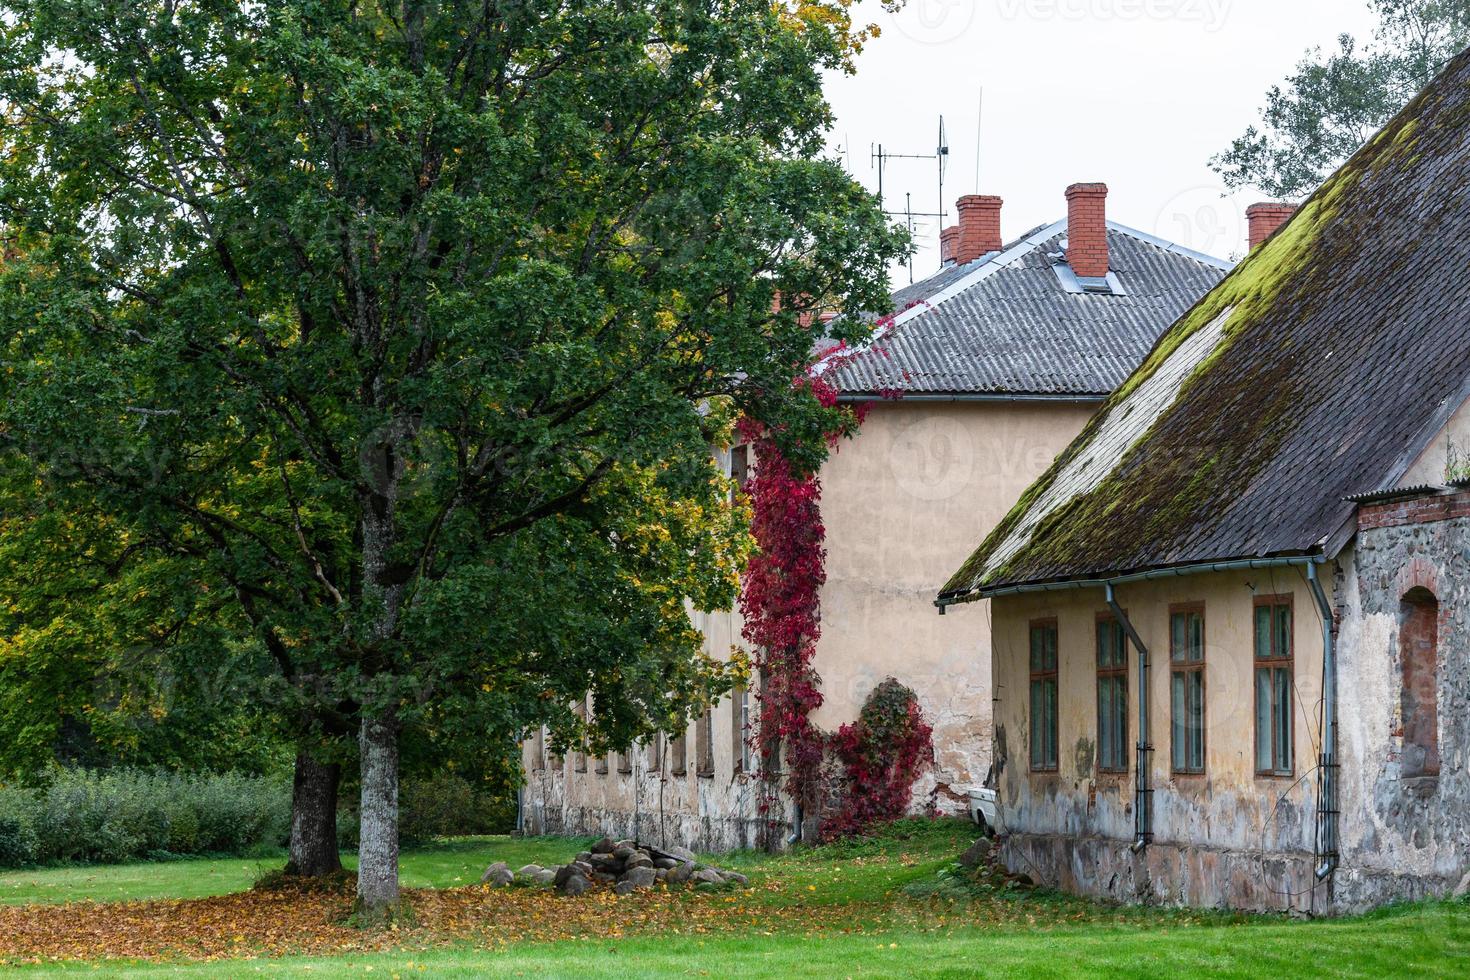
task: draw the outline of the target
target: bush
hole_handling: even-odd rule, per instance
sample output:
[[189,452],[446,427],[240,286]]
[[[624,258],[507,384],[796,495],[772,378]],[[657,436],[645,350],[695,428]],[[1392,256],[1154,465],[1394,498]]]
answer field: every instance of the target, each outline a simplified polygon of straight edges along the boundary
[[289,833],[290,785],[284,778],[231,775],[182,775],[150,771],[57,769],[40,788],[0,787],[0,868],[39,863],[115,863],[159,856],[205,854],[248,855],[283,846]]
[[[515,824],[515,798],[513,792],[507,795],[488,791],[455,772],[441,771],[427,776],[405,776],[400,787],[400,841],[404,844],[423,843],[437,838],[511,833]],[[338,812],[338,841],[343,849],[354,850],[358,843],[358,815],[356,794],[344,792]]]

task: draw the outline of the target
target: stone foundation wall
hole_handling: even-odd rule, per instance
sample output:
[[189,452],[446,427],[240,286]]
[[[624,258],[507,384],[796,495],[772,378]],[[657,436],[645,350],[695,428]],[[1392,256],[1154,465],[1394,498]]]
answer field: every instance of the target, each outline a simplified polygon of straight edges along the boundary
[[1194,843],[1181,845],[1157,842],[1134,854],[1129,840],[1100,837],[1073,837],[1061,835],[1012,833],[1002,838],[1000,856],[1006,867],[1014,873],[1024,873],[1038,883],[1083,896],[1119,902],[1201,908],[1229,908],[1257,912],[1324,913],[1331,905],[1331,886],[1313,883],[1312,853],[1230,850]]

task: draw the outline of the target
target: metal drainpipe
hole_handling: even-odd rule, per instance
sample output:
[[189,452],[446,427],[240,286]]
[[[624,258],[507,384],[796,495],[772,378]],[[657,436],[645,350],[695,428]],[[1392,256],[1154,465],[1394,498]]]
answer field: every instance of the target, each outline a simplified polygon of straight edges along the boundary
[[1139,733],[1135,769],[1135,822],[1136,838],[1132,848],[1134,853],[1140,852],[1153,840],[1152,823],[1151,756],[1152,747],[1149,741],[1150,718],[1148,688],[1149,656],[1147,648],[1131,622],[1116,601],[1112,582],[1105,584],[1106,601],[1115,618],[1121,624],[1138,653],[1138,719]]
[[792,832],[785,841],[788,846],[798,843],[802,838],[803,828],[803,811],[800,803],[793,803],[793,809]]
[[1324,880],[1339,867],[1338,837],[1339,826],[1338,791],[1338,764],[1336,758],[1337,723],[1336,714],[1337,665],[1333,627],[1334,615],[1318,577],[1316,564],[1308,564],[1307,581],[1321,615],[1323,635],[1323,727],[1318,779],[1318,805],[1315,846],[1317,863],[1315,873],[1317,880]]

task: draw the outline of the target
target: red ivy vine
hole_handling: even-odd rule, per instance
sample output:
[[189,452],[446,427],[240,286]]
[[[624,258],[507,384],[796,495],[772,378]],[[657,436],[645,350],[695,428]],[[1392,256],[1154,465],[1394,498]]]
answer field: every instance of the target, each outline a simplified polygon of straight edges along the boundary
[[[780,790],[815,815],[829,798],[838,804],[833,812],[821,815],[824,836],[860,832],[875,821],[902,815],[921,763],[932,758],[931,728],[924,724],[913,692],[891,681],[908,694],[915,724],[899,725],[888,704],[896,698],[889,687],[881,685],[881,707],[865,708],[856,727],[848,725],[831,738],[810,720],[824,700],[813,661],[820,632],[820,591],[826,580],[825,530],[820,511],[821,485],[816,475],[796,471],[764,428],[745,420],[739,434],[755,448],[756,472],[744,489],[752,505],[752,531],[759,549],[745,571],[740,598],[744,637],[756,651],[753,660],[760,683],[757,695],[760,707],[752,741],[762,763],[762,813],[769,817],[778,805]],[[837,404],[837,391],[819,376],[808,375],[798,379],[825,407]],[[831,749],[843,764],[841,785],[829,787],[827,759]],[[838,433],[828,436],[835,446]]]
[[[808,807],[816,800],[825,756],[825,738],[810,718],[823,702],[819,678],[812,664],[820,631],[820,590],[825,582],[825,531],[820,512],[821,484],[816,475],[796,472],[767,431],[748,421],[742,423],[741,434],[755,446],[756,472],[744,489],[752,505],[752,531],[759,549],[746,568],[740,598],[744,637],[755,650],[753,661],[760,682],[758,697],[760,707],[754,735],[765,791],[760,808],[768,815],[776,805],[778,788]],[[835,404],[835,392],[820,382],[812,386],[818,397]],[[785,761],[784,786],[778,784]]]
[[925,720],[915,692],[890,676],[870,693],[855,723],[844,725],[831,740],[831,748],[845,770],[839,806],[823,821],[822,836],[827,840],[864,833],[873,824],[894,820],[906,814],[912,798],[912,785],[924,766],[933,763],[932,727]]

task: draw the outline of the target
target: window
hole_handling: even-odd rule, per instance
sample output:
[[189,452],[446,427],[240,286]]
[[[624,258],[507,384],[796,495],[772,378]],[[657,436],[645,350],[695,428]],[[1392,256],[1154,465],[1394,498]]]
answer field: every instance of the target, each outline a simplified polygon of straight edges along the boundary
[[[574,755],[574,767],[575,771],[583,773],[587,772],[588,767],[585,741],[578,745],[578,750]],[[580,721],[585,721],[587,714],[585,702],[575,707],[574,712]],[[581,737],[585,739],[585,733]]]
[[707,708],[698,720],[696,727],[697,768],[696,774],[701,777],[709,777],[714,775],[715,770],[713,740],[713,708]]
[[544,727],[539,727],[534,734],[532,749],[532,766],[534,771],[540,771],[546,769],[546,731]]
[[732,707],[732,758],[735,762],[735,771],[739,773],[749,773],[754,771],[752,756],[751,739],[751,711],[749,691],[742,685],[735,688],[732,693],[731,703]]
[[601,755],[597,757],[595,769],[596,773],[600,775],[606,775],[609,771],[609,763],[607,755]]
[[647,771],[651,773],[657,773],[661,771],[663,762],[662,755],[664,738],[662,733],[654,733],[648,741],[648,760]]
[[1404,778],[1436,777],[1440,771],[1437,724],[1438,625],[1439,609],[1436,597],[1427,589],[1417,586],[1402,597],[1400,620],[1400,651],[1403,675],[1402,703],[1403,743],[1401,773]]
[[1171,712],[1171,764],[1174,772],[1184,774],[1203,774],[1205,766],[1205,673],[1204,606],[1171,607],[1170,614]]
[[683,776],[687,771],[687,731],[681,731],[678,735],[674,737],[671,743],[671,752],[670,771],[672,775]]
[[1032,772],[1056,772],[1058,767],[1058,705],[1057,624],[1055,620],[1032,622],[1030,629],[1030,766]]
[[743,492],[749,480],[749,449],[747,445],[740,445],[732,448],[730,456],[730,475],[736,486],[735,493]]
[[632,774],[632,751],[629,749],[617,753],[617,771],[621,774]]
[[1257,597],[1254,608],[1255,706],[1255,767],[1259,775],[1291,776],[1294,772],[1293,707],[1294,672],[1293,667],[1293,612],[1291,595]]
[[1123,773],[1128,772],[1128,650],[1125,632],[1121,623],[1110,613],[1100,613],[1096,620],[1098,729],[1097,750],[1097,765],[1100,772]]
[[[773,776],[782,772],[782,741],[778,738],[774,738],[759,747],[761,754],[760,764],[763,770]],[[768,673],[763,670],[761,678],[761,702],[764,703],[770,689],[771,684]]]

